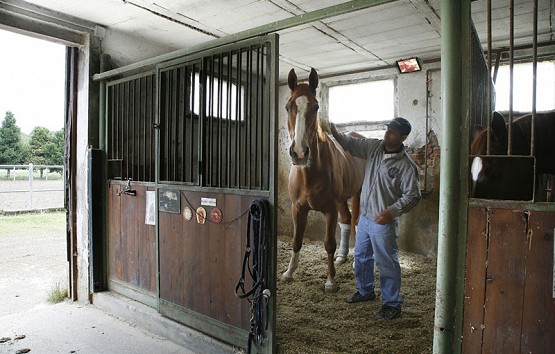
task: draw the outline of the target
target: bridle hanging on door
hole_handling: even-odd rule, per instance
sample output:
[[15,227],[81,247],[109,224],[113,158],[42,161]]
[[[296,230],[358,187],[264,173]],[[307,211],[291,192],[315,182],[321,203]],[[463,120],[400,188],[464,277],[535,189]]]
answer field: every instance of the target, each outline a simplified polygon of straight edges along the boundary
[[[243,259],[241,276],[235,289],[235,295],[241,299],[247,299],[251,306],[250,330],[248,340],[248,346],[247,353],[251,352],[253,340],[257,347],[263,346],[266,331],[268,327],[268,320],[269,300],[271,293],[267,286],[267,281],[269,273],[269,253],[268,243],[270,235],[269,202],[266,200],[257,199],[252,202],[249,211],[247,227],[247,234],[245,252]],[[247,291],[245,289],[245,276],[247,270],[250,275],[253,285],[251,289]],[[251,234],[252,236],[252,250],[251,247]]]

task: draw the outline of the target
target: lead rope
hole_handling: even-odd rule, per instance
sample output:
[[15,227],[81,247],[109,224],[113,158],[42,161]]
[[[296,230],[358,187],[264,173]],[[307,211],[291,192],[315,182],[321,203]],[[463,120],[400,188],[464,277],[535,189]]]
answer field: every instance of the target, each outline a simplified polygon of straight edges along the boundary
[[[266,280],[269,272],[268,255],[269,222],[268,217],[269,204],[267,200],[254,200],[251,204],[249,211],[247,226],[247,235],[245,251],[243,259],[241,276],[235,289],[235,295],[242,300],[246,298],[250,305],[251,316],[250,321],[250,329],[248,341],[247,353],[251,353],[253,340],[258,348],[262,345],[268,325],[269,298],[271,295],[270,290],[266,288]],[[249,291],[245,291],[245,276],[247,270],[252,280],[253,286]],[[252,226],[252,250],[251,247],[251,224]],[[252,262],[250,262],[251,256],[252,252]]]

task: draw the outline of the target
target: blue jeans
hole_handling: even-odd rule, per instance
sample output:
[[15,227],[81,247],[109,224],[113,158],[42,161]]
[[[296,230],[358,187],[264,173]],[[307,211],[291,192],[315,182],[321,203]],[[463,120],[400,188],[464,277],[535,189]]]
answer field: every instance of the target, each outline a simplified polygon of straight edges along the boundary
[[396,232],[397,226],[397,219],[392,224],[382,225],[378,224],[370,220],[365,217],[361,217],[356,230],[355,257],[354,270],[357,283],[357,288],[361,295],[366,296],[373,291],[375,286],[374,277],[374,261],[378,267],[382,300],[384,304],[392,307],[399,308],[402,306],[402,299],[400,294],[401,282],[401,270],[398,258],[397,236]]

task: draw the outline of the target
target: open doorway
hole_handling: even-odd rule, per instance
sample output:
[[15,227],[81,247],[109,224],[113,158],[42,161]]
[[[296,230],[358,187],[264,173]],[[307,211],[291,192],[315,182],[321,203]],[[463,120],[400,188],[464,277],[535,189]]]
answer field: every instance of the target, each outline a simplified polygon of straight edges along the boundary
[[66,47],[61,45],[11,32],[0,30],[0,46],[4,49],[0,61],[0,188],[0,295],[3,299],[0,303],[0,316],[19,313],[35,307],[67,298],[69,273],[65,192],[66,188],[64,168],[66,97]]

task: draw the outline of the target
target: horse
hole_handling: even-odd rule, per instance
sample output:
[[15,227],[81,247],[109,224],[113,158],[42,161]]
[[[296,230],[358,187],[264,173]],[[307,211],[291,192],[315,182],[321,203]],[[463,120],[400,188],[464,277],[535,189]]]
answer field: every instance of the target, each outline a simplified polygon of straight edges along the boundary
[[[508,127],[501,113],[493,112],[490,131],[490,155],[496,155],[487,157],[477,156],[472,159],[471,171],[472,179],[472,189],[471,196],[477,198],[515,200],[530,200],[533,196],[534,181],[538,181],[538,176],[544,174],[555,174],[555,111],[537,112],[534,124],[534,148],[533,155],[536,159],[535,174],[532,159],[520,157],[499,157],[499,155],[507,155],[507,150],[509,138]],[[511,132],[512,155],[531,156],[530,146],[531,136],[532,114],[526,114],[513,121]],[[470,155],[485,155],[487,151],[487,130],[475,125],[473,132],[473,137],[470,147]]]
[[[288,76],[288,85],[291,91],[286,107],[288,118],[288,129],[291,140],[289,152],[292,163],[289,176],[289,191],[294,231],[292,243],[292,254],[287,271],[283,273],[282,280],[286,282],[293,280],[293,273],[297,268],[309,210],[313,210],[323,213],[326,218],[326,231],[324,243],[328,261],[327,280],[324,287],[326,293],[338,292],[338,287],[334,279],[335,275],[334,256],[336,249],[335,231],[339,213],[340,226],[354,228],[358,220],[360,195],[365,172],[365,161],[354,157],[347,152],[330,136],[324,133],[318,115],[319,106],[316,97],[316,89],[318,85],[318,73],[312,68],[310,72],[308,83],[298,83],[295,71],[291,69]],[[345,241],[342,231],[341,246],[348,248],[348,234]],[[350,198],[353,212],[349,212],[348,203]]]

